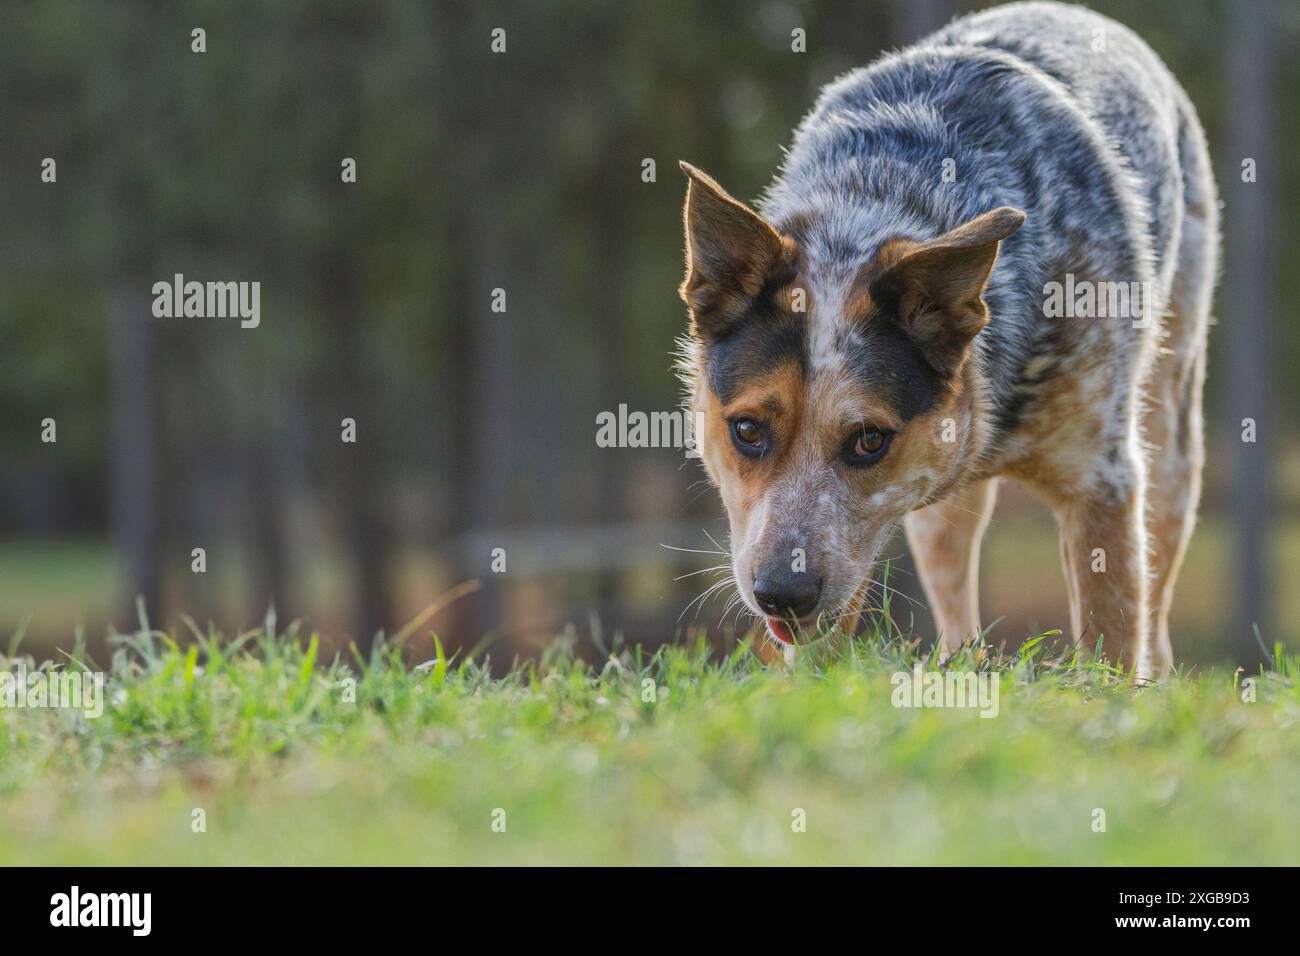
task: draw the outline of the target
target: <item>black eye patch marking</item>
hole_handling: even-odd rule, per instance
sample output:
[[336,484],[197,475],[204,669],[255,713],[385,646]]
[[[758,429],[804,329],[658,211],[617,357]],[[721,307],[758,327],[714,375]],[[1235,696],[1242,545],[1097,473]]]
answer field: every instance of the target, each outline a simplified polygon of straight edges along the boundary
[[[920,346],[879,306],[868,318],[854,322],[836,336],[836,347],[843,353],[848,371],[875,400],[891,408],[902,422],[934,408],[948,387],[947,379],[927,362]],[[808,373],[808,322],[806,316],[786,312],[775,304],[771,295],[762,295],[751,308],[749,313],[707,344],[706,373],[708,383],[722,404],[729,404],[749,381],[771,373],[784,362],[795,362],[806,380]]]
[[878,312],[867,320],[854,324],[851,334],[844,336],[839,345],[845,356],[847,367],[866,392],[895,411],[901,421],[906,421],[935,407],[947,387],[947,380],[927,362],[919,346],[894,322]]
[[807,371],[806,321],[804,316],[785,312],[777,307],[768,295],[757,301],[746,316],[733,324],[726,332],[709,342],[707,349],[707,372],[709,384],[721,403],[726,405],[737,395],[746,382],[770,373],[784,363],[795,362],[805,376]]

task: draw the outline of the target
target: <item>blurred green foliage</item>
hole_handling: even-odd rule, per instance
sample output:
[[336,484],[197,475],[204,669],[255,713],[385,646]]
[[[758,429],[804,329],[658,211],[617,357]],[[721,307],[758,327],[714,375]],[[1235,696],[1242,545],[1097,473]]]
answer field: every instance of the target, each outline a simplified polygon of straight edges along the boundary
[[[700,473],[674,453],[599,455],[592,439],[595,413],[618,406],[670,409],[678,399],[668,355],[685,317],[674,292],[682,271],[679,157],[711,171],[738,196],[755,197],[773,174],[791,130],[825,82],[974,4],[863,2],[454,2],[50,2],[6,4],[0,15],[0,194],[7,226],[0,238],[0,533],[13,538],[102,537],[118,529],[113,457],[138,454],[117,436],[113,410],[138,383],[132,360],[115,360],[123,322],[140,322],[152,282],[173,276],[261,281],[264,322],[254,333],[207,320],[144,320],[151,347],[138,387],[149,391],[157,531],[149,550],[168,608],[209,616],[232,609],[228,593],[185,572],[194,541],[239,560],[234,617],[246,621],[274,598],[284,613],[307,613],[318,566],[351,561],[339,629],[355,634],[398,623],[409,606],[396,592],[392,568],[408,550],[435,556],[433,589],[484,570],[463,552],[466,534],[505,527],[680,519],[717,529],[718,503],[691,490]],[[1221,177],[1234,176],[1246,147],[1223,139],[1232,97],[1221,72],[1227,23],[1253,9],[1219,0],[1094,3],[1144,35],[1186,86],[1205,123]],[[1275,242],[1281,304],[1300,296],[1299,58],[1300,11],[1280,4],[1275,153],[1257,158],[1281,205]],[[1280,321],[1272,344],[1284,435],[1294,435],[1300,328]],[[557,591],[538,632],[594,605],[617,619],[622,581],[579,592]],[[92,626],[123,619],[138,581],[138,556],[107,579],[119,593]],[[688,592],[668,583],[654,619],[667,633]],[[361,462],[339,446],[339,418],[359,420]],[[1226,417],[1212,356],[1208,400],[1215,425]],[[1231,303],[1220,300],[1212,348],[1233,331]],[[506,318],[487,309],[492,288],[510,293]],[[70,584],[65,598],[73,611],[98,599]],[[58,445],[39,443],[40,421],[58,420]],[[357,158],[358,183],[340,182],[342,158]],[[58,183],[40,183],[40,162],[57,158]],[[792,28],[807,29],[808,53],[790,52]],[[506,29],[507,53],[491,52],[490,31]],[[206,53],[190,52],[193,28],[206,30]],[[480,614],[464,630],[487,630],[499,617]],[[16,625],[22,608],[6,605],[0,627]],[[68,620],[44,620],[36,628],[65,634]],[[643,159],[656,160],[656,181],[641,181]],[[1222,492],[1211,470],[1211,509]]]

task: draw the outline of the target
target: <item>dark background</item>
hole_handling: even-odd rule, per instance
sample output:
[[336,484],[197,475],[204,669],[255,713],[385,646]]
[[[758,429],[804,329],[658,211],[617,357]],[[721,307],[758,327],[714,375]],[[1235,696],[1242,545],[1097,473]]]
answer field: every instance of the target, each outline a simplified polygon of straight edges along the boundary
[[[669,355],[682,326],[681,157],[709,170],[739,197],[755,198],[774,172],[791,131],[827,80],[980,5],[948,2],[370,2],[182,3],[53,1],[4,4],[0,32],[0,641],[19,633],[36,652],[134,626],[137,593],[155,625],[180,628],[183,614],[231,633],[260,624],[269,605],[337,645],[396,630],[459,581],[482,578],[484,590],[441,611],[430,623],[452,647],[497,635],[497,657],[532,653],[565,631],[657,644],[699,627],[723,636],[723,596],[681,613],[715,575],[681,576],[725,561],[707,552],[726,537],[720,502],[679,449],[598,449],[595,416],[619,408],[672,411],[679,397]],[[1190,92],[1208,132],[1225,205],[1227,263],[1217,299],[1208,392],[1209,458],[1203,516],[1183,573],[1175,617],[1176,655],[1194,664],[1253,655],[1256,622],[1267,643],[1299,637],[1300,471],[1295,415],[1300,336],[1288,304],[1297,300],[1300,5],[1160,0],[1094,4],[1145,36]],[[1006,485],[984,552],[984,615],[1006,643],[1068,621],[1053,526],[1042,508]],[[235,319],[154,319],[151,286],[178,273],[189,279],[260,281],[262,326],[244,331]],[[918,596],[900,535],[893,585]],[[924,629],[929,615],[905,600],[894,609]],[[357,444],[339,440],[343,417],[358,421]],[[358,183],[341,182],[342,158],[357,159]],[[1239,440],[1244,417],[1257,420],[1259,443]],[[207,573],[190,572],[193,547],[207,549]],[[57,159],[57,183],[40,182],[43,158]],[[191,53],[192,28],[206,29],[207,53]],[[40,441],[44,418],[57,420],[57,444]],[[807,30],[807,53],[791,52],[792,29]],[[1257,182],[1241,182],[1242,158],[1257,160]],[[507,573],[491,574],[492,549],[505,549]],[[506,53],[489,49],[495,27],[506,29]],[[507,312],[490,311],[495,288],[507,290]],[[656,160],[655,182],[642,181],[643,159]]]

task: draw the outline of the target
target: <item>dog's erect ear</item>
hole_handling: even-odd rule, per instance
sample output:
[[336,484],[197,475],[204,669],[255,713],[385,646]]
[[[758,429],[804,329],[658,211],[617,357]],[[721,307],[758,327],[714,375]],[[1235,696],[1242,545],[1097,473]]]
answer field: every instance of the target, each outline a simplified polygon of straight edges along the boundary
[[760,292],[775,268],[788,256],[782,238],[774,228],[745,205],[732,197],[708,175],[682,161],[680,165],[689,179],[684,211],[686,247],[686,276],[679,290],[691,313],[692,331],[699,337],[716,336],[744,314]]
[[999,243],[1013,234],[1025,222],[1025,213],[1011,207],[999,207],[927,242],[912,245],[901,257],[871,279],[869,292],[873,301],[894,313],[910,335],[922,345],[935,369],[950,374],[959,369],[971,341],[987,325],[988,313],[982,295],[998,254]]

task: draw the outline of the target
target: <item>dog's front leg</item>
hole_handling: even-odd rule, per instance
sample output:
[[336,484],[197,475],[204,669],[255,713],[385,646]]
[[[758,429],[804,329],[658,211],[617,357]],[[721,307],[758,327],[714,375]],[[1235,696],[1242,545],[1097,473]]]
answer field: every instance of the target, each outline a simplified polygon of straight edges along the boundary
[[945,499],[907,515],[904,522],[908,542],[939,632],[941,659],[948,659],[966,642],[977,640],[981,635],[978,605],[978,572],[980,544],[994,507],[997,482],[996,478],[970,484]]
[[1129,474],[1102,482],[1084,494],[1058,504],[1056,512],[1061,534],[1061,550],[1069,595],[1074,639],[1092,650],[1102,640],[1104,654],[1113,662],[1119,660],[1139,681],[1150,678],[1147,656],[1147,581],[1144,539],[1144,491],[1141,464],[1136,464]]

